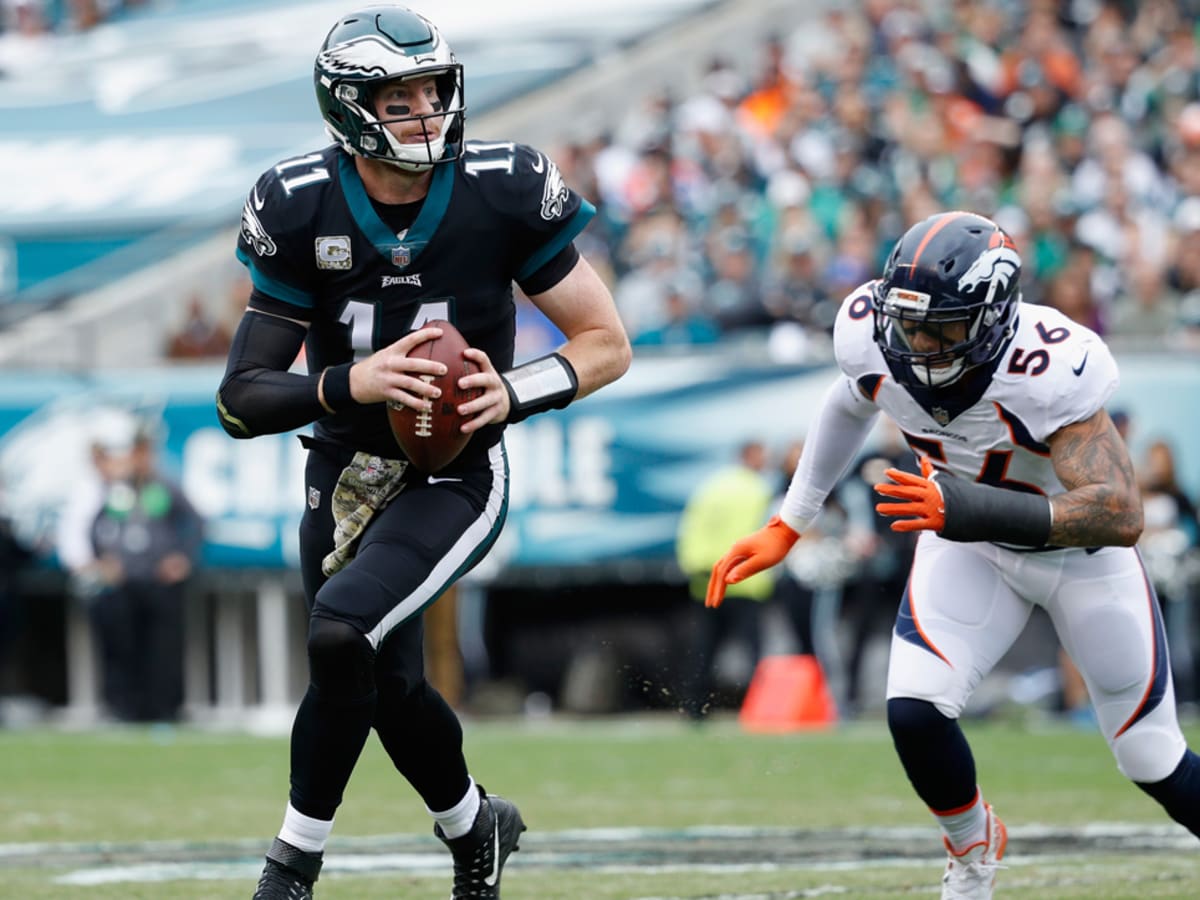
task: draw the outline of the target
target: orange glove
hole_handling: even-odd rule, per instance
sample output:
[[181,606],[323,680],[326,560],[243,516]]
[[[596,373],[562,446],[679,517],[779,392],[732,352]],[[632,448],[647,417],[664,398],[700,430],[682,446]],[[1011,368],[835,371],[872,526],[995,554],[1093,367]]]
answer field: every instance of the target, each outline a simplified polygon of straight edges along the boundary
[[899,503],[880,502],[875,508],[881,515],[907,517],[891,523],[891,530],[898,532],[925,530],[941,531],[945,525],[945,506],[943,496],[937,484],[932,480],[935,470],[928,457],[921,457],[921,477],[893,468],[886,469],[885,475],[895,483],[884,482],[873,486],[877,493],[904,501]]
[[706,594],[705,606],[711,608],[717,607],[722,603],[727,585],[735,584],[782,561],[801,536],[782,521],[779,516],[773,516],[763,528],[735,542],[727,553],[714,565]]

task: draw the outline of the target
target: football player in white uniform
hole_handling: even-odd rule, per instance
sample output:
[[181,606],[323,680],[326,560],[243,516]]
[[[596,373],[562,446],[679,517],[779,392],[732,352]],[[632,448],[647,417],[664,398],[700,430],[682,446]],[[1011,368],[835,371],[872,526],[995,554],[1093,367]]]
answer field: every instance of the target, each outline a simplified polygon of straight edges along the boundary
[[1102,730],[1122,773],[1163,806],[1171,817],[1200,836],[1200,762],[1179,730],[1160,608],[1134,545],[1142,531],[1142,507],[1127,449],[1103,407],[1119,383],[1116,364],[1100,337],[1051,308],[1022,304],[1018,285],[1021,260],[1010,238],[993,222],[976,214],[948,211],[915,224],[898,241],[881,276],[849,294],[839,311],[834,338],[841,377],[828,389],[780,511],[763,529],[739,540],[714,567],[705,603],[719,606],[727,587],[781,561],[812,521],[866,438],[881,410],[896,422],[921,463],[922,476],[889,469],[877,512],[894,518],[893,530],[922,532],[893,633],[887,689],[888,722],[898,754],[915,791],[940,823],[949,855],[942,898],[990,898],[1006,839],[1005,827],[982,797],[970,748],[957,722],[970,695],[1019,636],[1035,604],[1047,610],[1059,637],[1085,678]]

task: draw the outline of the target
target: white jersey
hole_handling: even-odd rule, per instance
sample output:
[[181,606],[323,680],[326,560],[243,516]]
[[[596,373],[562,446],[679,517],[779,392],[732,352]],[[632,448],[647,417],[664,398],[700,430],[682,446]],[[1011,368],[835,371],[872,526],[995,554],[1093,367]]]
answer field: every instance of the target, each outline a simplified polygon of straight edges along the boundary
[[[1102,729],[1122,771],[1134,781],[1153,783],[1170,775],[1187,747],[1176,718],[1164,628],[1159,605],[1135,548],[1012,548],[985,541],[954,542],[926,530],[920,535],[893,632],[887,698],[917,698],[930,702],[951,719],[960,715],[973,691],[1015,642],[1035,605],[1046,609],[1062,642],[1083,675]],[[881,410],[898,424],[911,448],[950,474],[1006,489],[1054,495],[1064,490],[1053,469],[1048,442],[1063,427],[1089,418],[1101,410],[1119,384],[1115,361],[1098,335],[1050,308],[1020,305],[1014,335],[1000,357],[985,371],[968,372],[950,389],[907,388],[897,382],[875,341],[870,282],[848,296],[839,311],[834,334],[835,353],[842,374],[830,387],[811,427],[780,513],[785,523],[803,533],[850,464]]]
[[1071,320],[1053,308],[1020,303],[1015,333],[1000,359],[989,384],[978,398],[956,399],[954,389],[914,393],[893,379],[886,360],[874,340],[870,282],[848,295],[839,312],[834,331],[835,354],[840,369],[862,398],[872,402],[895,422],[914,451],[957,476],[1003,488],[1053,495],[1064,490],[1052,467],[1047,440],[1062,427],[1090,418],[1109,400],[1119,383],[1116,362],[1097,333]]
[[[959,717],[973,691],[1016,641],[1036,604],[1047,611],[1063,644],[1083,674],[1102,730],[1123,773],[1137,782],[1155,782],[1172,773],[1187,746],[1177,722],[1162,616],[1137,552],[1130,547],[1048,548],[1036,553],[986,542],[958,543],[926,530],[920,536],[892,635],[887,696],[925,699],[950,718]],[[1098,335],[1049,307],[1020,304],[1014,335],[988,379],[967,375],[950,390],[909,389],[898,383],[874,340],[870,282],[848,296],[838,314],[834,336],[836,358],[843,375],[832,389],[809,440],[819,445],[808,462],[803,459],[789,494],[793,518],[802,520],[823,497],[828,483],[880,410],[896,422],[912,449],[956,476],[1008,489],[1053,495],[1065,491],[1053,470],[1048,443],[1054,433],[1101,410],[1118,385],[1117,366]]]

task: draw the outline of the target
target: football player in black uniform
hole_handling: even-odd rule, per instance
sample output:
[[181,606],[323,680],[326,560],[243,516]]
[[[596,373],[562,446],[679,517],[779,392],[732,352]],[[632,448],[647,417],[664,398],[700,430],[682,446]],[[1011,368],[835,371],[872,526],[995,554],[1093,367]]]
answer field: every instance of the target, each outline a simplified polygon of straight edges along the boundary
[[[404,7],[381,4],[344,15],[330,31],[316,58],[313,80],[332,146],[281,162],[260,176],[245,203],[237,254],[250,271],[254,290],[233,342],[217,401],[221,424],[236,438],[283,432],[314,423],[306,471],[307,507],[300,528],[301,567],[311,617],[307,645],[311,681],[294,720],[291,743],[291,789],[282,827],[271,848],[254,898],[311,898],[336,810],[372,726],[399,771],[421,796],[455,862],[453,898],[498,898],[501,867],[525,827],[515,806],[475,785],[465,761],[458,717],[423,676],[421,612],[489,550],[504,523],[508,490],[503,426],[587,395],[623,375],[631,360],[629,343],[606,286],[572,244],[595,210],[567,186],[554,163],[535,149],[509,141],[464,141],[463,70],[435,26]],[[409,466],[389,430],[386,403],[427,410],[438,393],[422,376],[442,373],[442,363],[409,355],[441,331],[423,324],[438,318],[453,322],[466,338],[479,371],[459,381],[481,395],[458,406],[471,442],[450,466],[428,477]],[[514,280],[568,339],[558,352],[514,368]],[[288,371],[303,347],[309,375]]]

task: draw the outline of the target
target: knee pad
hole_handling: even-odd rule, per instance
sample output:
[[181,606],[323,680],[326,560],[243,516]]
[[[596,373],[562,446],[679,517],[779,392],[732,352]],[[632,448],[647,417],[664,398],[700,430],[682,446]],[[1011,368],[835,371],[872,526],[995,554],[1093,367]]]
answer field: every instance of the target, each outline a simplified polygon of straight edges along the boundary
[[340,621],[315,616],[311,619],[307,644],[311,682],[324,699],[339,698],[348,701],[359,700],[375,691],[374,666],[375,652],[368,640],[354,627]]
[[1121,773],[1134,782],[1143,784],[1159,782],[1171,775],[1180,757],[1186,750],[1186,743],[1177,728],[1156,727],[1150,723],[1144,722],[1112,741],[1112,750]]

